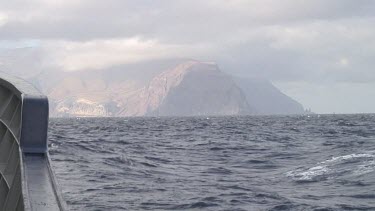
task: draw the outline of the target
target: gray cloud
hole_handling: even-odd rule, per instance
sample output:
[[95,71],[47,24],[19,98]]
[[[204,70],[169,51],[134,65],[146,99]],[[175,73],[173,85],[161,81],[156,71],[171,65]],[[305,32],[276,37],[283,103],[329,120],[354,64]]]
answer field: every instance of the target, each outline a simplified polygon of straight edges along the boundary
[[332,0],[327,2],[322,0],[306,1],[287,0],[283,1],[268,0],[246,1],[237,0],[228,2],[219,0],[203,1],[144,1],[110,0],[106,1],[94,0],[74,1],[70,0],[64,1],[59,0],[55,1],[38,0],[28,1],[6,1],[2,0],[0,11],[8,15],[8,22],[3,25],[0,36],[5,39],[27,39],[31,38],[38,39],[67,39],[74,40],[101,39],[118,37],[141,36],[169,41],[211,41],[213,37],[221,37],[226,38],[230,32],[236,32],[263,25],[285,24],[304,21],[345,19],[353,17],[365,17],[372,16],[375,8],[373,1],[367,0],[354,1],[350,0]]

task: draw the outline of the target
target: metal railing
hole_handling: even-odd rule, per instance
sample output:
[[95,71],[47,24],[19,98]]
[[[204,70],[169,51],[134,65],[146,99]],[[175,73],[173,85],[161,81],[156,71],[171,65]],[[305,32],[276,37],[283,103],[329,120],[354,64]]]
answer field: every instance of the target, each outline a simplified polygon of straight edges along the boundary
[[49,158],[47,141],[48,119],[48,99],[30,84],[19,78],[0,72],[0,210],[8,211],[15,210],[65,210],[65,203],[62,198],[52,171]]

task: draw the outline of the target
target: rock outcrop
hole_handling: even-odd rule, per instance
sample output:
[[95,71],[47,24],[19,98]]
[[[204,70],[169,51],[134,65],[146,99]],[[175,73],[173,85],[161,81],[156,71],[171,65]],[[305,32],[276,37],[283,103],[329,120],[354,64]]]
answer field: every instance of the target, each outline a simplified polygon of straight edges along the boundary
[[158,116],[165,116],[169,115],[176,116],[205,115],[230,115],[251,114],[253,112],[247,102],[245,96],[240,89],[234,82],[230,76],[220,71],[216,64],[212,63],[207,63],[190,61],[179,65],[175,68],[164,72],[151,80],[145,91],[146,100],[143,102],[146,109],[145,115]]

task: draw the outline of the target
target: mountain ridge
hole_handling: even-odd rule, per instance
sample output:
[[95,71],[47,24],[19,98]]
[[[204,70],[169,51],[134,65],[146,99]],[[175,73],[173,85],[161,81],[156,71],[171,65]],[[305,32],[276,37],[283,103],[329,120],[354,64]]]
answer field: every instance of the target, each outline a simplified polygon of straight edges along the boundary
[[232,76],[220,70],[217,64],[213,62],[205,62],[189,59],[185,60],[177,59],[176,60],[160,61],[114,67],[109,69],[102,70],[67,72],[53,71],[39,74],[31,79],[50,99],[50,114],[55,117],[74,116],[185,116],[210,115],[246,115],[269,114],[300,114],[304,112],[302,105],[287,96],[266,80],[241,78]]

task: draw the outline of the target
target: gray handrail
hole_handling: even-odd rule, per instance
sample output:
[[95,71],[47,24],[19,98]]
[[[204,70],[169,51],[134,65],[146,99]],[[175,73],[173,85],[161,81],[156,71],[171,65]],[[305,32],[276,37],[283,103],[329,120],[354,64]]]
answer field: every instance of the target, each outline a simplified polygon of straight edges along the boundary
[[0,72],[0,210],[65,210],[65,202],[63,200],[50,164],[47,141],[48,119],[48,99],[29,83],[19,78]]

